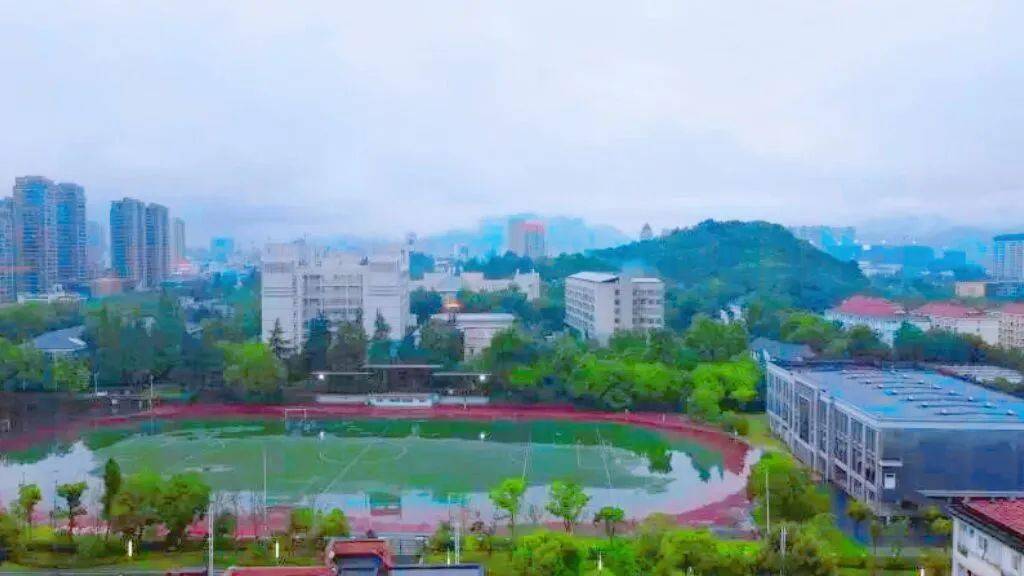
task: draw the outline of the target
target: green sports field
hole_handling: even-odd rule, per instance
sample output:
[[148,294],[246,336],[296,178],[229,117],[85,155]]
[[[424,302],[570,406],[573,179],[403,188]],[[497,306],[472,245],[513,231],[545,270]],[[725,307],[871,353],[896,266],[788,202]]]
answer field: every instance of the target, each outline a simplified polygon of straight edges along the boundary
[[721,452],[694,439],[669,436],[653,430],[620,424],[567,421],[372,420],[358,419],[314,420],[298,416],[284,419],[242,420],[159,421],[89,431],[76,443],[48,446],[8,456],[7,464],[0,466],[0,495],[6,500],[22,477],[45,479],[55,470],[88,476],[91,484],[98,485],[98,472],[108,457],[116,459],[126,473],[148,470],[164,474],[193,470],[204,475],[219,495],[243,507],[261,502],[265,490],[268,505],[340,506],[352,516],[388,517],[401,525],[434,522],[455,501],[487,519],[493,514],[486,492],[505,477],[525,477],[528,483],[527,503],[540,508],[552,480],[571,479],[581,483],[592,497],[591,507],[616,504],[636,518],[654,511],[682,513],[743,489],[742,471],[727,471]]

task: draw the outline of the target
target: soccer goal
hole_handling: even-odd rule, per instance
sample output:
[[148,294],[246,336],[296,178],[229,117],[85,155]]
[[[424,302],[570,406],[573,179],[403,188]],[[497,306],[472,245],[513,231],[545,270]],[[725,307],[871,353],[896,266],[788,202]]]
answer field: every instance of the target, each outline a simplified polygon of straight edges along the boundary
[[306,408],[284,408],[284,422],[287,430],[288,429],[293,426],[297,425],[301,427],[305,426],[308,420],[308,412]]

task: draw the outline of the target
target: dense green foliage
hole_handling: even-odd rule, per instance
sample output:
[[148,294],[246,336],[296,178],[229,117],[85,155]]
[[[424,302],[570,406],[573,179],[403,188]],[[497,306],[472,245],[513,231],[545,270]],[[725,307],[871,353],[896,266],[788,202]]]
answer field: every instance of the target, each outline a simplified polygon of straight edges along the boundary
[[569,401],[580,405],[613,410],[651,408],[689,411],[692,415],[715,422],[727,411],[744,409],[756,398],[759,370],[746,354],[746,336],[741,324],[722,325],[707,319],[699,319],[684,335],[679,336],[668,330],[646,333],[622,331],[613,336],[605,348],[566,335],[549,342],[540,342],[515,329],[496,334],[490,347],[475,362],[479,367],[492,373],[491,392],[503,392],[527,401]]
[[39,335],[45,332],[71,327],[81,323],[83,319],[80,307],[76,304],[70,303],[56,303],[52,304],[36,303],[24,303],[0,307],[0,338],[16,342],[20,342]]
[[[749,498],[756,500],[755,517],[760,524],[765,524],[767,511],[773,524],[780,521],[803,522],[829,511],[828,493],[813,482],[807,469],[803,467],[788,453],[776,452],[767,452],[754,466],[748,479],[747,490]],[[770,512],[766,507],[767,502],[766,494],[770,490]]]

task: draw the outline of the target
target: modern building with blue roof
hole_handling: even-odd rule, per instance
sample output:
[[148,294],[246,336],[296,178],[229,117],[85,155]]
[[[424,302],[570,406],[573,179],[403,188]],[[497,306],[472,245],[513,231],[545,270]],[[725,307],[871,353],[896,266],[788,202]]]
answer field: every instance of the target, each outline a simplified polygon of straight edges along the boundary
[[962,379],[932,371],[913,368],[880,369],[876,367],[834,364],[785,365],[769,362],[766,368],[767,410],[772,431],[786,443],[796,457],[854,497],[868,504],[878,515],[889,516],[912,513],[931,498],[950,498],[960,496],[1024,496],[1024,399],[988,389]]

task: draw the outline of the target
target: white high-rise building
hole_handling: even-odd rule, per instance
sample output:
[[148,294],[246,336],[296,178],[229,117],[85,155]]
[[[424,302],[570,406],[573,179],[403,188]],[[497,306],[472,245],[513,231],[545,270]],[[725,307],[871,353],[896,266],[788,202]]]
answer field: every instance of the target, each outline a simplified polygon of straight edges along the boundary
[[645,330],[658,329],[664,327],[664,283],[658,278],[628,277],[602,272],[581,272],[567,277],[565,285],[565,324],[587,338],[593,338],[604,344],[616,330]]
[[527,257],[533,259],[543,258],[546,254],[546,225],[540,220],[525,220],[521,218],[511,218],[508,222],[508,251],[522,257]]
[[171,238],[171,263],[172,273],[176,272],[181,265],[186,261],[186,249],[185,222],[180,218],[175,217],[172,221]]
[[390,329],[390,339],[402,339],[410,326],[409,297],[409,271],[408,252],[403,248],[389,254],[377,254],[367,257],[316,249],[300,242],[268,244],[262,256],[262,339],[268,341],[276,325],[280,325],[283,339],[291,348],[298,350],[302,347],[310,321],[322,314],[333,324],[360,319],[368,336],[373,336],[377,314],[382,316]]
[[1014,281],[1024,281],[1024,233],[1020,234],[1011,234],[996,236],[994,242],[993,273],[997,280]]

